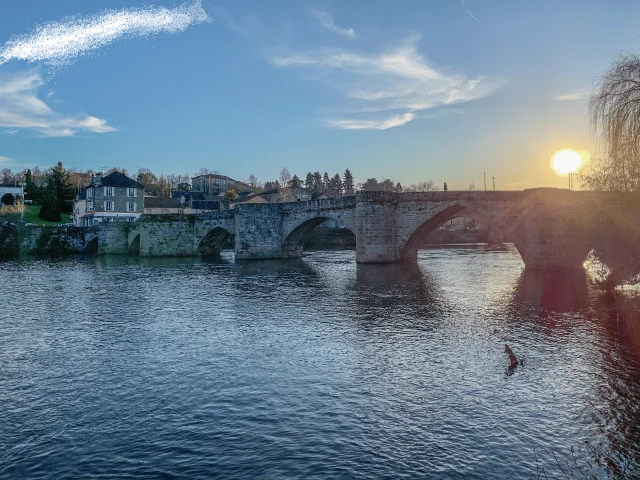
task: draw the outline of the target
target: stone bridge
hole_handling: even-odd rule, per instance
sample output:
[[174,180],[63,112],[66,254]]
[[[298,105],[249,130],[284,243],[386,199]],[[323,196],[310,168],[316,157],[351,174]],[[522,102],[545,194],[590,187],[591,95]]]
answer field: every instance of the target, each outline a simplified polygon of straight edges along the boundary
[[301,254],[305,238],[314,228],[326,220],[333,219],[356,235],[356,261],[362,263],[389,263],[415,260],[418,249],[428,234],[450,219],[458,217],[472,217],[488,230],[490,242],[513,242],[528,269],[580,268],[589,252],[600,239],[612,243],[606,236],[612,230],[640,231],[640,200],[639,195],[609,192],[578,192],[559,189],[542,188],[522,191],[393,193],[389,192],[359,192],[354,196],[333,199],[275,204],[240,204],[233,210],[195,216],[174,215],[158,216],[143,215],[138,222],[117,222],[105,224],[82,235],[75,233],[75,242],[84,241],[83,250],[103,254],[133,254],[146,257],[204,255],[217,254],[223,246],[235,244],[236,259],[263,259],[296,257]]

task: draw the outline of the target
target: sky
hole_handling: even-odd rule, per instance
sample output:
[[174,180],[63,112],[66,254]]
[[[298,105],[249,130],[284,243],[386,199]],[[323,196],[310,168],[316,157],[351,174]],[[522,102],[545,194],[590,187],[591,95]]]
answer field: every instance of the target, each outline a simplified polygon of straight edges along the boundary
[[482,188],[485,170],[488,188],[511,190],[544,186],[565,187],[568,178],[555,175],[548,162],[557,149],[570,148],[597,154],[597,143],[589,124],[587,101],[595,81],[621,51],[638,52],[640,1],[541,0],[515,2],[511,0],[340,0],[189,0],[145,2],[134,0],[21,0],[0,6],[0,168],[50,167],[60,161],[69,169],[148,168],[157,173],[194,173],[204,167],[244,181],[251,173],[263,181],[276,179],[284,166],[303,178],[309,170],[341,174],[348,167],[358,181],[387,178],[407,184],[431,179],[452,189]]

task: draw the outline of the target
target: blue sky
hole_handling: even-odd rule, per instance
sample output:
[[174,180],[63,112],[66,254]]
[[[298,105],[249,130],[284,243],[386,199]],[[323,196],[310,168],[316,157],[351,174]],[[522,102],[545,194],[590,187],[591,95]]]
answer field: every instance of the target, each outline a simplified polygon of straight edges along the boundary
[[551,154],[562,147],[595,152],[596,144],[589,130],[587,102],[594,78],[603,72],[621,50],[638,51],[640,3],[625,1],[540,1],[531,2],[462,0],[404,1],[372,0],[362,1],[220,0],[157,2],[94,0],[24,0],[3,5],[0,17],[0,168],[47,167],[61,161],[69,168],[83,169],[120,166],[134,173],[140,166],[158,173],[194,173],[203,166],[241,180],[254,173],[261,181],[275,179],[284,165],[302,177],[308,170],[335,173],[350,167],[357,180],[387,177],[404,184],[429,179],[463,190],[472,181],[480,188],[485,168],[500,190],[543,186],[565,186],[566,178],[557,177],[548,166]]

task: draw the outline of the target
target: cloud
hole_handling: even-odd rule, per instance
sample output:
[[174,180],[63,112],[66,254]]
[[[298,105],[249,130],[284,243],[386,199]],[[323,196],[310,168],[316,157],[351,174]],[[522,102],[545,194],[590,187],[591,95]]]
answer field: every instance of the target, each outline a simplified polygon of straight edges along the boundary
[[328,14],[322,11],[315,9],[309,9],[310,15],[314,17],[322,26],[331,31],[338,34],[351,38],[356,38],[356,33],[352,28],[346,29],[338,26],[334,24],[333,18]]
[[377,130],[384,130],[407,124],[415,118],[415,113],[405,113],[392,116],[384,119],[374,120],[341,119],[325,120],[323,121],[326,125],[343,129],[352,130],[370,129]]
[[417,51],[417,37],[411,37],[402,46],[378,54],[366,55],[339,49],[323,49],[305,53],[296,53],[268,58],[273,65],[283,68],[299,67],[312,69],[322,75],[324,82],[342,91],[346,98],[345,104],[350,105],[353,111],[372,113],[397,110],[397,114],[389,124],[376,119],[364,121],[359,119],[333,120],[324,124],[350,129],[359,128],[380,129],[380,125],[399,126],[413,120],[417,116],[407,114],[470,101],[488,96],[504,84],[503,79],[480,76],[473,78],[440,70],[430,65]]
[[466,9],[466,11],[471,18],[476,21],[478,21],[478,20],[474,15],[469,9]]
[[105,120],[83,114],[72,116],[59,114],[52,111],[48,105],[37,97],[37,91],[45,83],[40,73],[36,71],[29,71],[0,76],[0,127],[8,127],[15,131],[22,128],[33,129],[48,137],[72,136],[78,131],[88,131],[98,133],[112,132],[116,129],[109,126]]
[[0,156],[0,167],[7,168],[5,167],[13,166],[17,165],[17,162],[13,159],[8,157],[2,156]]
[[7,129],[3,130],[0,130],[0,134],[11,137],[16,135],[18,132],[18,130],[14,129]]
[[592,93],[589,91],[583,91],[579,92],[576,92],[558,95],[554,97],[554,100],[561,101],[578,101],[586,98]]

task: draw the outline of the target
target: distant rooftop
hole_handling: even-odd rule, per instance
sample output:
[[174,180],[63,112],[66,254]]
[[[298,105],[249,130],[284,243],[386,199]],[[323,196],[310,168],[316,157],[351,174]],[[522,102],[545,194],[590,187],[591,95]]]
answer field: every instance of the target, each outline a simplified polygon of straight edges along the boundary
[[181,209],[183,207],[179,199],[175,198],[159,197],[144,197],[144,208],[176,208]]
[[[144,185],[134,180],[119,172],[115,171],[108,175],[102,177],[100,183],[102,186],[121,187],[144,188]],[[96,179],[97,184],[98,179]]]

